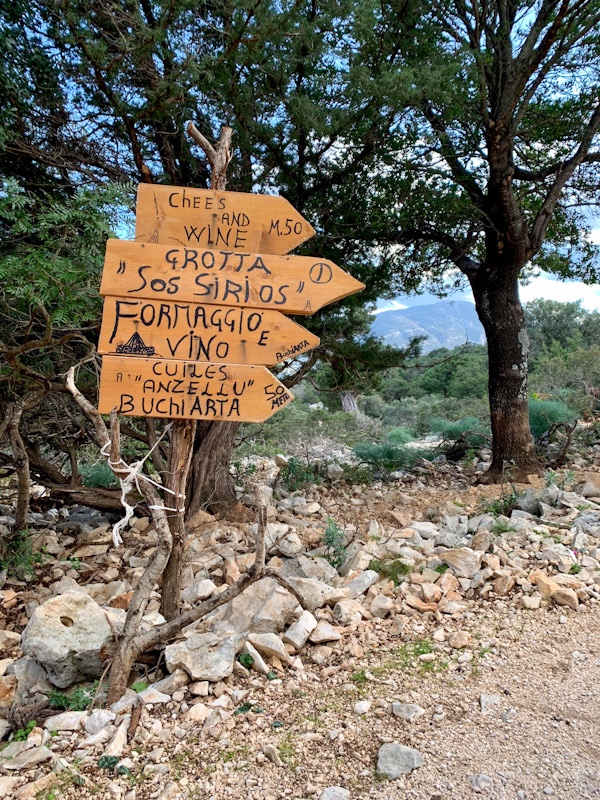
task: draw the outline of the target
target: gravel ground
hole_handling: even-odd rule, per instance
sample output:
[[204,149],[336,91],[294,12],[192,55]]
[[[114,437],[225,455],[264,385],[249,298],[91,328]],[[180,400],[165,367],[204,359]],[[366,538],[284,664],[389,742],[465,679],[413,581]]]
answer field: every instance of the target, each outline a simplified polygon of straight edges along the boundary
[[[464,664],[420,661],[417,652],[424,641],[412,635],[392,638],[384,625],[368,627],[348,645],[356,654],[340,665],[316,668],[302,679],[289,677],[282,683],[253,678],[247,696],[261,711],[236,716],[236,727],[217,739],[199,740],[193,730],[175,745],[153,742],[133,753],[137,769],[128,777],[111,781],[97,770],[83,773],[94,783],[93,796],[111,798],[126,792],[132,798],[219,798],[241,797],[245,800],[278,800],[282,798],[318,798],[326,787],[339,786],[349,790],[349,800],[459,800],[480,795],[491,800],[553,798],[564,800],[600,797],[600,696],[600,623],[596,606],[566,615],[554,609],[527,612],[497,602],[472,617],[470,631],[480,645],[473,660]],[[391,782],[376,773],[378,749],[389,740],[420,750],[425,765]],[[417,703],[426,713],[411,723],[390,714],[390,702]],[[154,762],[166,773],[140,777],[143,767]],[[59,795],[80,799],[87,790],[68,786]],[[370,701],[370,709],[360,716],[354,709],[357,702]],[[163,719],[163,734],[178,723],[166,715]]]

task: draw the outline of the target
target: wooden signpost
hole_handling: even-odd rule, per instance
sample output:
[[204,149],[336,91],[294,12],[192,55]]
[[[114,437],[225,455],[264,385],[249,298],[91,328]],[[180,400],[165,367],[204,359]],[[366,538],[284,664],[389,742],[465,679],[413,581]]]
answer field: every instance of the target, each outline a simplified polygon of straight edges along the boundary
[[240,364],[273,365],[312,349],[319,345],[319,338],[279,312],[242,307],[238,308],[129,297],[121,298],[108,296],[105,300],[98,352],[102,354],[127,355]]
[[104,295],[139,297],[184,302],[203,303],[242,307],[269,308],[290,314],[311,315],[322,307],[363,289],[364,285],[330,261],[298,256],[265,255],[253,253],[147,244],[112,239],[107,242],[105,265],[100,292]]
[[161,242],[216,249],[241,250],[271,254],[285,254],[313,236],[316,231],[283,197],[277,196],[176,187],[152,184],[140,184],[138,188],[136,215],[136,242]]
[[330,261],[284,254],[314,235],[314,230],[283,197],[143,184],[139,186],[136,216],[136,241],[108,240],[101,289],[105,302],[98,352],[104,355],[100,381],[99,412],[108,413],[115,408],[120,415],[235,422],[262,422],[293,399],[292,393],[265,368],[317,347],[319,339],[283,314],[311,315],[326,305],[364,288],[362,284]]
[[232,365],[127,356],[104,356],[101,374],[99,412],[108,414],[115,407],[121,415],[238,422],[262,422],[293,399],[291,393],[263,366]]

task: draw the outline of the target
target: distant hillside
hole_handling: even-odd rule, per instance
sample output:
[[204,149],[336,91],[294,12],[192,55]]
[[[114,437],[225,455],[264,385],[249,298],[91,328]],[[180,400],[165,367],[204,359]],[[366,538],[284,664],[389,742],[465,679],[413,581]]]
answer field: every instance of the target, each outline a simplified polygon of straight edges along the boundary
[[478,318],[473,304],[465,301],[441,301],[428,305],[416,306],[404,309],[385,311],[376,315],[371,331],[382,338],[386,344],[402,347],[407,345],[411,338],[418,336],[427,336],[427,340],[423,344],[421,351],[425,353],[441,347],[451,349],[468,341],[478,344],[485,344],[484,330]]

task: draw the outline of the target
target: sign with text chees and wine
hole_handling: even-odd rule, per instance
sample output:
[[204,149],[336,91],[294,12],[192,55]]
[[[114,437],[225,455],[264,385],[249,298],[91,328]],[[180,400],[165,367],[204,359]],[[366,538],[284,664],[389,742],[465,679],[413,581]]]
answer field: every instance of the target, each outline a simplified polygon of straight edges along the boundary
[[99,409],[104,414],[115,408],[124,415],[256,422],[265,420],[293,399],[287,388],[264,368],[316,348],[320,340],[284,314],[309,315],[328,304],[362,289],[364,285],[329,261],[284,254],[314,234],[313,229],[284,198],[269,196],[142,184],[138,190],[136,241],[108,240],[100,292],[106,298],[98,351],[103,355]]

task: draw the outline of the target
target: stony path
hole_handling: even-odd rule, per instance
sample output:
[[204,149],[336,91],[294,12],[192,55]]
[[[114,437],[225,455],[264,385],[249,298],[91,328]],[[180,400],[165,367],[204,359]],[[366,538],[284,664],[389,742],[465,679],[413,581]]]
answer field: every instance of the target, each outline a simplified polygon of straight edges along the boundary
[[[327,787],[340,786],[350,792],[329,797],[353,800],[459,800],[480,796],[494,800],[552,798],[563,800],[600,797],[600,620],[595,607],[566,615],[554,609],[531,612],[496,605],[473,618],[471,630],[482,646],[475,661],[429,673],[403,640],[366,633],[364,653],[342,665],[278,683],[254,678],[247,697],[260,712],[237,716],[235,727],[219,739],[199,740],[193,729],[177,744],[168,744],[168,731],[178,723],[167,715],[162,718],[165,746],[156,741],[133,754],[140,771],[150,763],[147,778],[108,779],[97,771],[84,773],[94,782],[94,797],[160,798],[195,797],[216,800],[232,797],[254,800],[317,799]],[[396,781],[383,780],[376,772],[377,753],[383,741],[393,741],[418,749],[425,765]],[[417,703],[426,713],[410,723],[390,713],[390,702]],[[372,705],[364,715],[356,714],[355,705],[363,700]],[[81,787],[63,790],[71,798],[82,798]]]

